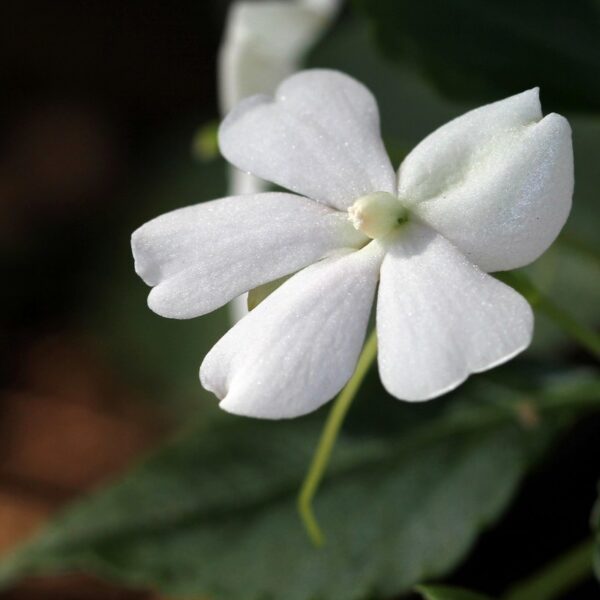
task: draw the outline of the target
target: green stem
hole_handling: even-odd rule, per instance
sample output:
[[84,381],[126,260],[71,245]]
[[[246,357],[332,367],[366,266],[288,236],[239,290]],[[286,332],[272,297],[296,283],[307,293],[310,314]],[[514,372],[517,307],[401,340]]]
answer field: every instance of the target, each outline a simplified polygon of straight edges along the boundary
[[525,274],[515,271],[495,275],[500,279],[521,293],[538,312],[547,316],[591,353],[596,359],[600,360],[600,336],[594,331],[584,325],[540,292]]
[[514,586],[503,596],[503,600],[550,600],[561,597],[569,590],[592,576],[592,560],[594,545],[594,540],[586,540],[585,542],[572,549],[530,577]]
[[324,542],[324,537],[313,511],[312,502],[328,465],[332,450],[347,412],[368,371],[376,356],[377,350],[377,344],[376,331],[374,330],[366,342],[353,375],[335,401],[329,414],[307,474],[303,482],[298,498],[298,510],[307,532],[315,546],[321,546]]

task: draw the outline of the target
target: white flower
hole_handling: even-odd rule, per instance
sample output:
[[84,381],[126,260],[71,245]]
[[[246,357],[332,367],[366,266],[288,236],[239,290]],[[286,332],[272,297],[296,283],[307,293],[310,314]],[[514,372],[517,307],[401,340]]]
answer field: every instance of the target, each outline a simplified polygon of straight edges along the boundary
[[534,261],[553,242],[569,214],[573,185],[573,166],[570,127],[564,118],[553,113],[542,118],[537,88],[474,110],[444,125],[419,144],[405,159],[396,176],[380,139],[377,104],[367,89],[351,78],[335,71],[313,70],[293,75],[279,86],[275,98],[256,96],[241,102],[220,125],[220,150],[236,166],[302,195],[275,192],[227,198],[179,209],[150,221],[135,232],[132,241],[137,273],[150,285],[149,306],[164,317],[187,318],[209,313],[242,292],[289,274],[293,275],[236,325],[209,352],[200,369],[201,383],[221,399],[220,407],[233,413],[264,418],[286,418],[311,412],[333,397],[351,377],[360,353],[378,283],[376,310],[379,372],[385,388],[397,398],[412,401],[429,400],[458,386],[467,376],[505,362],[528,346],[532,336],[533,312],[521,296],[486,272],[514,269]]
[[281,80],[295,72],[308,49],[316,42],[335,15],[342,0],[268,0],[259,2],[255,1],[234,1],[228,12],[224,36],[219,53],[219,96],[222,112],[227,113],[243,98],[259,93],[273,93]]

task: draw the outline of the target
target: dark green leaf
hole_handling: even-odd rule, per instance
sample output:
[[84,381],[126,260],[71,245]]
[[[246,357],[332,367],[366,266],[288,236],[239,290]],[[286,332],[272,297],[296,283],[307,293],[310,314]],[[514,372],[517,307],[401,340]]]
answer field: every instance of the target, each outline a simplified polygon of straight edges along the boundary
[[539,570],[523,580],[519,581],[503,594],[503,600],[527,600],[565,598],[570,597],[569,592],[588,579],[591,574],[593,546],[593,540],[585,540],[585,541],[569,549]]
[[600,404],[600,383],[590,375],[578,372],[567,377],[554,377],[540,387],[530,380],[527,393],[516,392],[480,377],[454,396],[422,407],[403,404],[379,395],[358,404],[339,443],[325,484],[316,499],[316,511],[329,540],[323,549],[312,548],[295,511],[295,496],[319,434],[324,413],[290,422],[263,422],[232,418],[216,429],[189,432],[132,473],[119,484],[81,503],[57,519],[43,534],[0,566],[1,584],[32,574],[82,570],[131,584],[151,586],[171,595],[249,600],[266,598],[348,600],[377,596],[388,597],[423,580],[441,576],[456,565],[470,548],[478,533],[501,515],[528,467],[575,412]]
[[422,585],[416,587],[415,590],[423,596],[424,600],[490,600],[489,597],[475,592],[455,587],[439,585]]
[[447,96],[479,102],[490,101],[539,85],[542,89],[544,100],[554,109],[600,110],[600,21],[597,4],[592,0],[569,2],[562,0],[435,0],[360,0],[359,4],[371,20],[378,40],[385,53],[392,59],[416,64]]

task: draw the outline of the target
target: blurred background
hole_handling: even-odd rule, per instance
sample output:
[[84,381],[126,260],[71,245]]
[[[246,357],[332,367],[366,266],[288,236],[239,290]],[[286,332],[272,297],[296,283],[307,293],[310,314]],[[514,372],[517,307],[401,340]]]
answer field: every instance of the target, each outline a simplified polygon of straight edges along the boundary
[[[0,552],[5,552],[40,526],[59,507],[123,470],[131,461],[156,444],[180,417],[179,408],[161,395],[161,377],[144,357],[149,354],[173,364],[182,356],[186,366],[172,376],[185,381],[193,401],[203,343],[195,348],[178,338],[178,322],[168,341],[154,337],[153,327],[162,325],[147,313],[143,289],[133,271],[129,247],[130,231],[163,209],[210,198],[211,189],[225,191],[224,169],[211,174],[212,184],[203,183],[202,168],[196,170],[190,150],[195,129],[217,115],[215,60],[227,9],[227,2],[34,2],[7,2],[0,5],[1,140],[0,163],[0,239],[2,274],[1,348],[2,392],[0,403]],[[75,581],[16,593],[18,598],[129,598],[105,587]],[[140,320],[133,330],[121,329],[120,322]]]
[[[204,354],[226,329],[231,318],[227,309],[191,322],[168,321],[152,314],[145,305],[146,288],[134,273],[129,246],[129,234],[148,219],[170,209],[226,195],[230,186],[228,169],[214,148],[214,127],[219,118],[217,58],[230,5],[226,0],[182,0],[178,2],[4,0],[0,5],[0,258],[2,269],[0,439],[0,556],[28,538],[62,507],[116,479],[190,420],[215,419],[215,400],[200,388],[196,372]],[[424,135],[464,110],[540,84],[544,110],[564,112],[573,124],[577,167],[575,208],[561,247],[552,250],[528,272],[537,284],[593,331],[599,323],[600,139],[600,63],[598,5],[593,2],[459,2],[454,5],[430,0],[417,7],[407,2],[357,2],[340,5],[307,47],[304,64],[341,69],[366,83],[380,102],[384,138],[396,163]],[[447,580],[495,593],[589,535],[589,521],[599,475],[600,417],[589,415],[570,430],[525,480],[502,519],[487,531]],[[123,587],[76,575],[30,580],[0,594],[0,599],[160,598],[143,585]],[[543,316],[539,320],[534,347],[525,355],[524,364],[596,369],[596,361]],[[600,598],[591,577],[565,598]],[[366,398],[384,396],[375,376],[365,386]]]

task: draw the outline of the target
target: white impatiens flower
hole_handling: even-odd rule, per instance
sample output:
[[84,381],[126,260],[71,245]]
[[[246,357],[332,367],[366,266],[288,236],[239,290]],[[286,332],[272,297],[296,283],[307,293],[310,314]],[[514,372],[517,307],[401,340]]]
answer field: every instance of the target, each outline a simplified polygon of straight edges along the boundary
[[570,128],[566,119],[553,113],[543,118],[536,88],[469,112],[445,125],[421,142],[405,159],[396,176],[380,138],[378,108],[366,87],[340,72],[312,69],[286,79],[273,97],[255,96],[243,101],[224,119],[219,132],[221,153],[234,165],[296,193],[273,192],[225,198],[173,211],[148,222],[134,233],[132,242],[137,272],[152,288],[148,302],[151,309],[168,318],[190,318],[210,312],[245,291],[289,275],[279,287],[228,332],[207,355],[200,369],[201,383],[220,398],[222,408],[236,414],[267,418],[295,417],[316,409],[334,396],[351,377],[361,350],[375,296],[379,371],[384,387],[398,399],[417,401],[430,399],[457,387],[467,376],[507,361],[528,346],[532,337],[533,314],[524,297],[486,273],[522,267],[539,257],[556,238],[569,213],[573,188],[573,164]]

